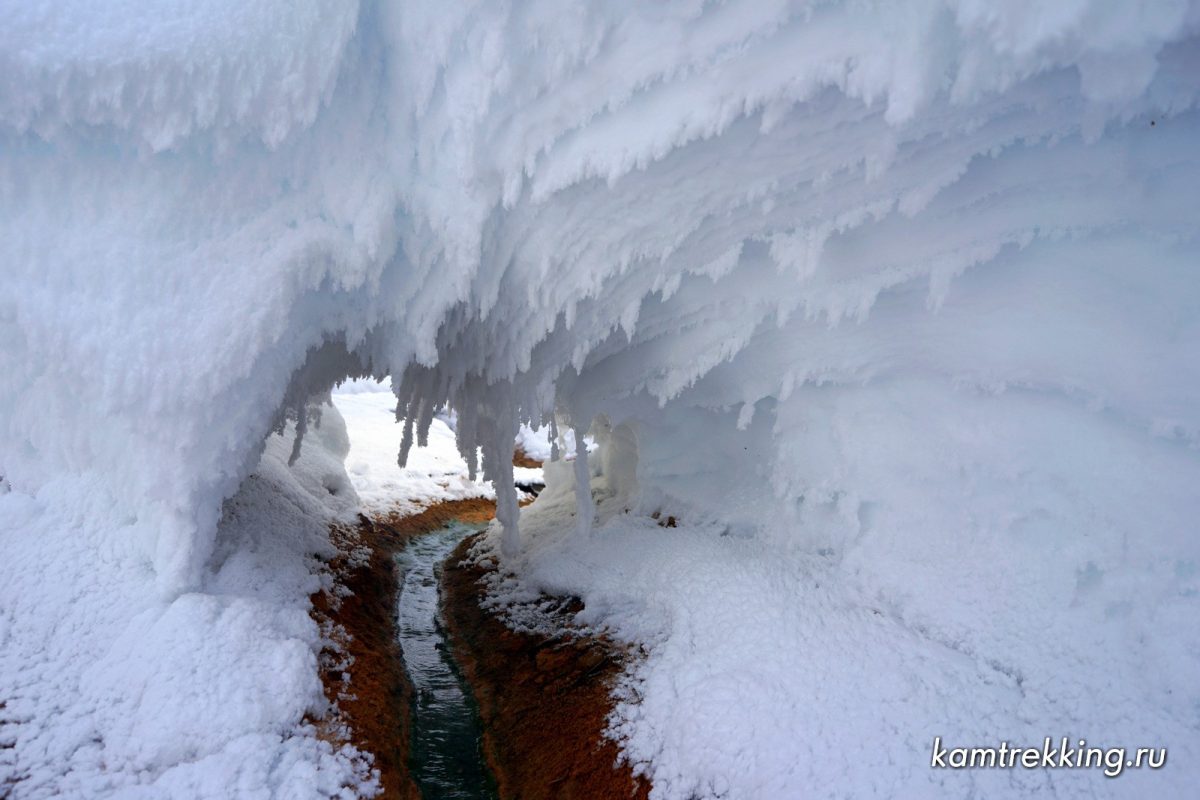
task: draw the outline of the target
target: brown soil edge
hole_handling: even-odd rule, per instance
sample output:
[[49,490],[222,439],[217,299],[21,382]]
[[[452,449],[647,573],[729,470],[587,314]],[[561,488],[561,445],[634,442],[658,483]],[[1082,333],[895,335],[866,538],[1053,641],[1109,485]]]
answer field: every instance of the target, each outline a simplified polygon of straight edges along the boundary
[[481,608],[483,568],[462,562],[476,537],[470,537],[461,543],[446,562],[442,574],[443,615],[454,654],[475,696],[483,725],[484,754],[496,778],[501,799],[604,800],[608,798],[648,798],[650,782],[634,775],[628,765],[620,762],[618,746],[604,735],[612,704],[610,686],[621,670],[619,653],[608,643],[593,637],[566,641],[511,631],[504,623]]
[[513,465],[517,467],[534,468],[539,468],[543,467],[543,462],[532,458],[521,447],[517,445],[514,449],[514,453],[512,461]]
[[[339,553],[327,565],[334,578],[335,589],[312,594],[312,615],[331,644],[320,656],[320,675],[326,697],[335,709],[326,719],[317,721],[319,733],[334,746],[348,743],[373,756],[374,767],[378,770],[382,791],[377,797],[393,800],[419,800],[420,792],[408,770],[412,687],[407,678],[397,639],[395,605],[398,589],[394,555],[410,537],[435,530],[454,520],[480,522],[494,517],[494,502],[483,498],[441,503],[409,516],[394,515],[373,520],[361,515],[358,528],[331,530],[331,538]],[[354,559],[355,552],[365,547],[370,557]]]

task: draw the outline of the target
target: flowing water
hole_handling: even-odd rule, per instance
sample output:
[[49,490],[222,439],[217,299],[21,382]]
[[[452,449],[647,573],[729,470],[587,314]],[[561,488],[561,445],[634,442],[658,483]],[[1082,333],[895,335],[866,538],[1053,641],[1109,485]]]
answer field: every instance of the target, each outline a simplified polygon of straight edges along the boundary
[[398,633],[407,672],[414,688],[410,768],[426,800],[449,798],[468,800],[492,799],[496,797],[494,781],[482,759],[480,726],[476,708],[455,667],[439,619],[438,579],[442,563],[461,539],[483,527],[453,523],[441,530],[413,538],[396,557],[400,575],[400,592],[398,602]]

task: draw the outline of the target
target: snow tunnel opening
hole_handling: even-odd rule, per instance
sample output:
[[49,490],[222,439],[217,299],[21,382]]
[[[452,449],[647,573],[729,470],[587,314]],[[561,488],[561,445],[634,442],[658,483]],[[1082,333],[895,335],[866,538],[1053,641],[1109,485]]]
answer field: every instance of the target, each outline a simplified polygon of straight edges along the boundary
[[[390,448],[389,462],[403,470],[415,453],[430,446],[431,429],[437,426],[439,453],[430,464],[452,456],[445,451],[447,440],[464,465],[469,482],[482,480],[493,484],[498,517],[515,538],[520,490],[527,501],[544,486],[539,466],[561,450],[553,414],[522,412],[514,381],[497,382],[475,374],[462,374],[459,365],[487,359],[487,355],[464,356],[454,351],[440,355],[437,367],[420,365],[408,354],[391,359],[383,331],[371,328],[350,345],[346,332],[326,333],[319,344],[306,350],[302,364],[292,371],[256,452],[252,454],[242,482],[250,479],[256,459],[274,438],[290,441],[287,464],[292,467],[302,459],[308,439],[323,426],[324,409],[335,405],[333,397],[363,393],[390,398],[385,410],[376,401],[373,413],[387,422],[370,429],[372,457],[381,464],[380,448]],[[336,498],[342,493],[346,482],[328,474],[321,479],[326,492]],[[516,454],[531,452],[538,456],[535,463],[522,467]],[[351,445],[342,441],[333,448],[344,457]],[[570,430],[561,442],[573,447]]]
[[[419,379],[381,375],[336,336],[307,352],[304,364],[293,373],[257,466],[226,505],[212,563],[213,571],[229,585],[244,567],[246,546],[264,552],[279,551],[286,541],[260,529],[272,523],[264,506],[286,505],[263,502],[265,483],[283,487],[286,504],[309,512],[305,525],[292,519],[290,543],[300,550],[320,548],[320,524],[330,522],[329,514],[311,513],[314,508],[378,512],[391,500],[403,499],[409,509],[481,491],[480,482],[488,483],[463,454],[462,424],[472,411],[432,402],[410,390]],[[449,651],[430,612],[430,579],[466,529],[436,530],[412,539],[396,554],[401,587],[396,598],[396,640],[403,654],[397,668],[407,673],[416,693],[410,709],[413,753],[408,765],[418,782],[444,785],[461,779],[443,769],[449,765],[480,785],[488,783],[478,746],[477,716],[469,700],[439,703],[426,683],[455,677],[456,666],[446,667]],[[599,524],[613,514],[628,513],[636,485],[637,439],[632,422],[613,424],[604,413],[594,415],[586,429],[557,414],[546,424],[535,427],[485,416],[508,407],[486,395],[474,407],[477,462],[485,469],[495,469],[494,455],[506,456],[513,481],[492,487],[496,495],[521,489],[521,479],[544,485],[574,500],[580,474],[584,490],[580,518]],[[478,442],[489,430],[516,430],[503,447],[498,440]],[[513,464],[517,450],[536,457],[538,466]],[[313,502],[294,489],[307,487],[324,495]],[[416,496],[395,497],[401,486],[416,490]],[[516,511],[534,497],[519,496]],[[332,554],[327,550],[316,554],[324,560]],[[359,668],[385,670],[385,664]],[[405,479],[388,480],[404,472]],[[429,371],[415,368],[423,378]]]

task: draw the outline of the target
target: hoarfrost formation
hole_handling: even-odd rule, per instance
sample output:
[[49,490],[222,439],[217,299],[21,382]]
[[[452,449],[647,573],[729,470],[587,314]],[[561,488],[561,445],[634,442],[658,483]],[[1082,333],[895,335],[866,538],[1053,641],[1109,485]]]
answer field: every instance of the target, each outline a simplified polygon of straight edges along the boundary
[[[1200,245],[1200,4],[1181,2],[632,3],[296,2],[113,4],[3,2],[0,60],[0,742],[0,783],[24,797],[63,793],[217,797],[260,791],[333,795],[365,780],[355,755],[323,749],[301,717],[320,708],[304,555],[327,547],[316,532],[271,545],[237,524],[228,505],[268,479],[277,494],[318,497],[303,460],[323,456],[314,426],[289,471],[294,419],[344,377],[392,375],[407,447],[421,444],[438,410],[453,407],[461,454],[503,487],[512,485],[510,451],[521,422],[559,421],[609,443],[590,458],[598,516],[564,526],[574,478],[560,469],[519,530],[514,494],[499,490],[506,554],[522,586],[583,594],[592,622],[649,647],[613,727],[660,797],[928,794],[1031,795],[1181,795],[1200,778],[1200,546],[1194,533],[1200,510]],[[934,772],[926,764],[933,735],[973,745],[1067,735],[1114,745],[1170,747],[1170,765],[1101,782],[1093,772]],[[659,509],[683,520],[675,530],[647,521]]]

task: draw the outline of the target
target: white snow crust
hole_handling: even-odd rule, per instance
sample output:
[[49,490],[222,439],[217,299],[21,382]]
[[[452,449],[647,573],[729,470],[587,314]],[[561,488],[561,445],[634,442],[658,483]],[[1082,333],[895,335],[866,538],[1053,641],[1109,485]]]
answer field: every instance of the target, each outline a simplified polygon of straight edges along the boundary
[[396,399],[386,384],[360,381],[350,386],[339,387],[333,397],[334,403],[346,420],[350,438],[350,452],[346,459],[346,468],[364,512],[371,516],[414,513],[434,503],[479,497],[495,498],[495,491],[481,476],[468,477],[465,461],[458,452],[454,433],[443,419],[431,421],[427,445],[413,449],[404,468],[397,464],[398,428],[395,418]]
[[0,671],[4,708],[0,710],[0,787],[18,797],[217,798],[267,796],[314,798],[370,796],[379,788],[368,759],[347,745],[335,750],[304,717],[324,715],[326,702],[317,672],[317,655],[323,644],[308,598],[331,580],[317,568],[316,557],[334,554],[327,533],[334,522],[353,522],[359,504],[342,465],[350,443],[336,409],[313,405],[310,415],[320,414],[320,427],[310,430],[302,456],[288,467],[295,425],[268,439],[261,459],[236,494],[224,503],[211,557],[198,589],[165,598],[153,592],[153,574],[138,545],[155,535],[155,517],[123,519],[119,537],[105,524],[112,497],[96,482],[57,480],[32,497],[14,491],[0,498],[0,537],[6,557],[0,591]]
[[[585,596],[587,621],[647,647],[612,727],[628,757],[654,778],[654,797],[930,796],[1185,796],[1200,778],[1200,358],[1200,4],[1183,0],[1028,2],[511,2],[16,3],[0,6],[0,566],[0,786],[16,795],[322,796],[365,786],[359,755],[333,752],[302,729],[304,712],[321,713],[309,602],[328,521],[360,505],[308,408],[340,380],[391,377],[389,405],[404,421],[385,444],[413,457],[452,433],[473,487],[479,468],[499,489],[495,549],[515,575],[501,595],[548,590]],[[1168,746],[1169,765],[1105,780],[1094,772],[929,771],[933,736],[975,745],[1069,735],[1108,745]],[[577,470],[600,481],[600,516],[568,520],[575,488],[568,473],[519,519],[510,452],[523,427],[554,422],[561,433],[592,433],[602,444]],[[368,506],[391,490],[381,470],[368,482],[348,464]],[[239,507],[259,523],[230,523]]]

